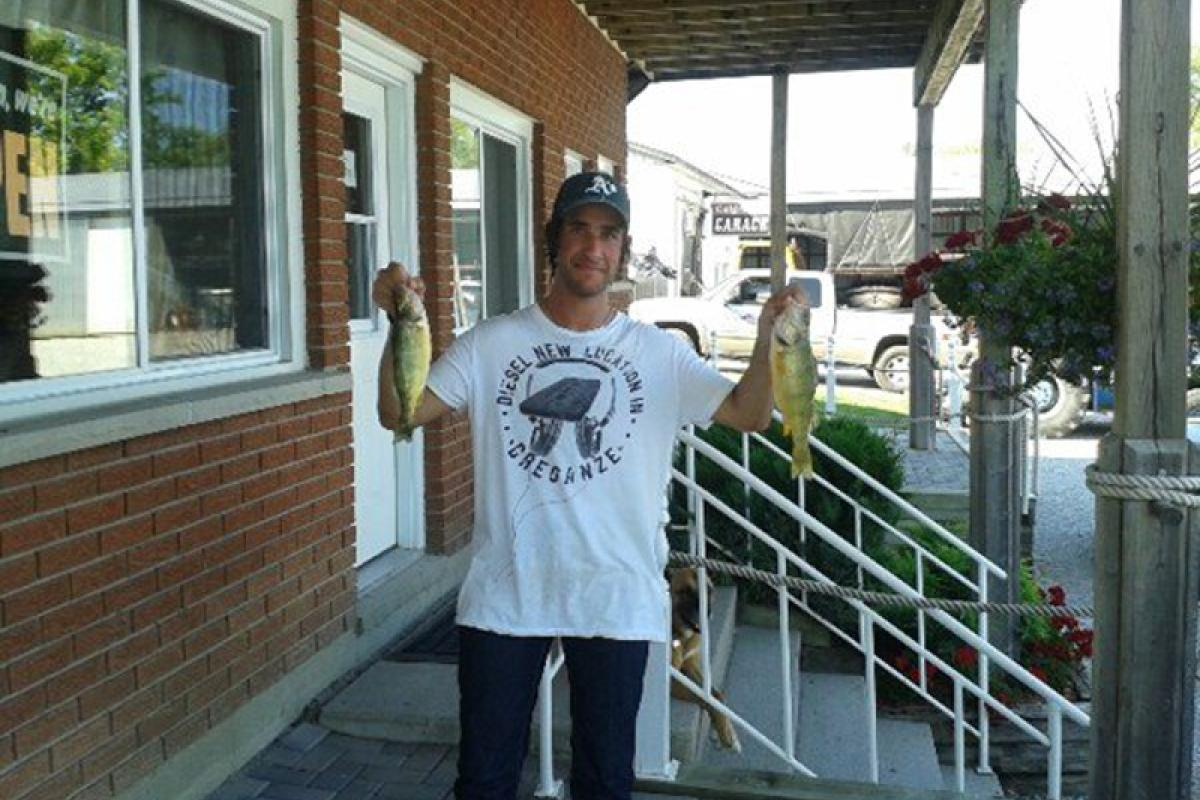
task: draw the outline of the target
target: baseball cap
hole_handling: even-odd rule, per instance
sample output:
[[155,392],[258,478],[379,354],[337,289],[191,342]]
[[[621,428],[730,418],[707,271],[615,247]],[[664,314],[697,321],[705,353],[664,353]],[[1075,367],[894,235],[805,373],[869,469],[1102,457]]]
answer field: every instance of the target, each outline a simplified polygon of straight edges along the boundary
[[630,203],[627,190],[606,172],[580,172],[567,178],[560,187],[553,208],[552,219],[560,219],[573,210],[586,204],[598,204],[607,205],[618,213],[627,228],[629,224]]

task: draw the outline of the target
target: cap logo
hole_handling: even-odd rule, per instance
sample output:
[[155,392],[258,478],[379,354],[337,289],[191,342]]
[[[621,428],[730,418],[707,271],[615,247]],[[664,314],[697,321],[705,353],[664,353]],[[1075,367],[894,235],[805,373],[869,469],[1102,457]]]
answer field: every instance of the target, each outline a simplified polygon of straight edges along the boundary
[[600,194],[607,197],[617,193],[618,188],[614,183],[599,175],[593,178],[592,184],[583,191],[588,194]]

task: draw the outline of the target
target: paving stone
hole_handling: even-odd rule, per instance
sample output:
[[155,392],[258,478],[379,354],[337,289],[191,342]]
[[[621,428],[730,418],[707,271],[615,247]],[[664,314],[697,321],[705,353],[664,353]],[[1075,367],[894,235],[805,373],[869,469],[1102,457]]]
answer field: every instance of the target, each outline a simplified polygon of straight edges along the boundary
[[288,731],[276,740],[276,744],[288,749],[304,753],[311,750],[331,734],[326,728],[310,723],[301,723]]
[[307,754],[281,745],[278,739],[254,757],[257,763],[289,767],[300,765]]
[[386,742],[381,750],[385,754],[397,755],[406,757],[414,751],[418,745],[412,742]]
[[334,791],[283,784],[273,784],[260,796],[259,800],[333,800],[336,793]]
[[429,785],[452,785],[457,776],[457,758],[448,753],[442,760],[425,778],[422,782]]
[[335,796],[335,800],[374,800],[378,797],[378,793],[382,787],[382,783],[366,781],[359,779],[355,779],[340,790]]
[[443,800],[446,796],[446,788],[407,783],[385,783],[380,792],[371,800]]
[[223,782],[206,800],[252,800],[259,797],[264,790],[269,786],[267,782],[250,778],[240,774]]
[[267,764],[254,765],[245,773],[247,777],[268,782],[273,785],[280,784],[295,786],[304,786],[316,776],[317,772],[304,769]]
[[368,766],[397,767],[402,766],[409,754],[389,754],[385,752],[378,753],[356,752],[341,752],[332,765],[338,766],[344,770],[357,767]]
[[384,745],[383,740],[377,740],[353,737],[338,733],[331,733],[323,740],[334,747],[339,747],[348,752],[381,752]]
[[401,767],[389,767],[367,766],[358,777],[370,781],[377,781],[383,783],[396,783],[417,785],[428,775],[431,770],[414,771]]
[[362,770],[361,766],[358,771],[348,772],[333,770],[326,770],[317,775],[313,780],[309,782],[308,786],[315,788],[326,789],[336,792],[342,789],[354,780]]
[[413,753],[404,761],[403,766],[405,770],[430,772],[445,759],[451,748],[444,745],[435,745],[419,744],[414,749]]

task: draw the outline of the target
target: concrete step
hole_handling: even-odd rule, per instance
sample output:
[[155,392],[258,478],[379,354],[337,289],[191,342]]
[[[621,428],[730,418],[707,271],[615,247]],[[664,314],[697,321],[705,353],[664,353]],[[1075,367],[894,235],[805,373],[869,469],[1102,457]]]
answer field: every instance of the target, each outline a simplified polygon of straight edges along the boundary
[[[457,744],[459,735],[456,665],[443,663],[377,661],[321,709],[320,723],[332,730],[349,735],[394,741]],[[733,643],[737,593],[735,587],[718,587],[712,595],[710,642],[715,682],[719,685],[724,678]],[[694,760],[708,731],[708,719],[695,704],[672,700],[672,721],[671,744],[673,757],[682,760]],[[569,752],[569,681],[564,668],[553,686],[555,752]],[[535,708],[531,741],[537,742],[538,713]]]
[[[723,690],[729,707],[773,741],[783,743],[784,709],[780,706],[783,693],[778,630],[744,625],[736,628],[733,652]],[[704,766],[719,769],[790,771],[790,766],[739,728],[738,733],[743,749],[741,753],[725,750],[710,738],[705,742],[701,762]],[[788,662],[792,666],[793,704],[787,712],[794,722],[799,703],[798,678],[799,632],[793,631]]]
[[[968,764],[964,774],[965,782],[964,793],[973,798],[996,798],[1006,796],[998,778],[994,773],[982,774]],[[955,771],[953,765],[942,764],[940,768],[942,773],[944,786],[952,790],[956,787]]]

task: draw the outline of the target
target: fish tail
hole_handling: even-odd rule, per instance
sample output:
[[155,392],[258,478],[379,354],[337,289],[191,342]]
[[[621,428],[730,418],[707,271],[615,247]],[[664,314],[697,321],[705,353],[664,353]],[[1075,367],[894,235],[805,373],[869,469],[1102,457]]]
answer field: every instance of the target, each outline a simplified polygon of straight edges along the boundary
[[798,477],[811,478],[814,474],[812,457],[810,448],[806,439],[798,437],[793,441],[792,464],[792,477]]

